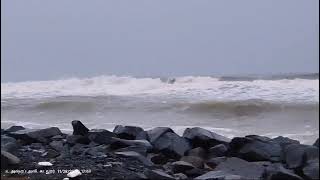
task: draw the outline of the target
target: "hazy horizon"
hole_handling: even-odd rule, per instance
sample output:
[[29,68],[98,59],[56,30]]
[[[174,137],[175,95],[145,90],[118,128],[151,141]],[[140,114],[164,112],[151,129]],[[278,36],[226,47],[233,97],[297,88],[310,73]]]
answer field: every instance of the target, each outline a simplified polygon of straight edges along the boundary
[[145,77],[166,77],[191,75],[195,76],[246,75],[254,74],[259,75],[302,73],[319,73],[319,1],[315,0],[304,1],[294,0],[275,1],[277,0],[261,1],[246,0],[240,1],[151,1],[86,1],[80,0],[60,1],[32,0],[28,1],[4,0],[2,4],[1,59],[1,82],[11,82],[37,80],[49,80],[74,77],[91,77],[101,75],[111,75]]

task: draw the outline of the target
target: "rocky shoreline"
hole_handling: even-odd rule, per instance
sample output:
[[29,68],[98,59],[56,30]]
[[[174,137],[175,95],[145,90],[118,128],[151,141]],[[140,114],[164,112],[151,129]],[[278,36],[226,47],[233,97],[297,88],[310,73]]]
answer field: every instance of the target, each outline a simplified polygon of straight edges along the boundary
[[250,135],[231,139],[201,128],[187,128],[181,136],[177,135],[173,130],[167,127],[159,127],[146,131],[139,127],[117,125],[112,132],[102,129],[89,129],[76,120],[71,122],[73,129],[73,134],[65,134],[55,127],[43,129],[27,129],[21,126],[13,126],[7,129],[1,129],[1,179],[82,179],[170,179],[175,180],[190,179],[206,180],[221,179],[266,179],[270,180],[283,179],[301,180],[306,179],[319,179],[319,139],[312,145],[304,145],[295,140],[284,137],[271,138],[255,135]]

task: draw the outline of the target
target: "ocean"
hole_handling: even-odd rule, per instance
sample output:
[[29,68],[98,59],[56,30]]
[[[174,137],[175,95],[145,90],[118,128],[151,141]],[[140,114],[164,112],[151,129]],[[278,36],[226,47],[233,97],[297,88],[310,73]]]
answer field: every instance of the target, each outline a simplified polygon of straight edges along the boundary
[[144,77],[104,76],[85,78],[74,78],[44,81],[35,81],[8,83],[1,83],[1,124],[3,128],[15,125],[21,125],[30,128],[42,128],[55,126],[66,132],[72,131],[71,120],[80,120],[89,128],[103,128],[111,130],[118,124],[139,126],[148,129],[159,126],[170,127],[181,135],[186,127],[202,127],[231,138],[235,136],[243,136],[251,134],[265,135],[269,137],[286,136],[300,141],[307,144],[313,143],[319,135],[319,74],[313,74],[295,75],[214,77],[208,76],[189,76],[166,78],[154,77],[150,78]]

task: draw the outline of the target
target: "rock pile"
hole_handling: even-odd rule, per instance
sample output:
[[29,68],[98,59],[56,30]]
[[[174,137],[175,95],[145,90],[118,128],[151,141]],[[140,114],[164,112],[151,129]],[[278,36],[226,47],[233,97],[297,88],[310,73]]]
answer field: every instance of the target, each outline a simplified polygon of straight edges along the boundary
[[19,126],[14,126],[1,131],[1,177],[29,177],[33,179],[153,179],[170,179],[174,180],[187,179],[209,180],[216,179],[294,179],[298,180],[307,179],[319,179],[319,149],[318,140],[312,145],[301,144],[297,141],[284,137],[271,138],[255,135],[250,135],[231,139],[199,127],[187,128],[181,137],[168,127],[159,127],[146,131],[139,127],[117,125],[113,132],[102,129],[89,129],[79,121],[72,121],[73,134],[64,134],[56,127],[41,129],[29,129]]

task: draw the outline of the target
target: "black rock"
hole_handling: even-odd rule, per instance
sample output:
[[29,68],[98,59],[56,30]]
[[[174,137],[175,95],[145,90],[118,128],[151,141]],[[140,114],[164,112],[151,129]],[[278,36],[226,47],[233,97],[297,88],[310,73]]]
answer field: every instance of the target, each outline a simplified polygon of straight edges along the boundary
[[113,149],[117,149],[126,147],[131,146],[142,147],[146,149],[147,151],[151,151],[153,148],[153,147],[148,141],[144,140],[131,140],[115,138],[112,138],[112,142],[113,141],[110,145],[111,148]]
[[88,144],[90,143],[90,139],[86,136],[78,135],[68,135],[66,138],[66,142],[72,146],[78,143],[83,144]]
[[174,173],[182,173],[188,170],[194,169],[195,167],[191,164],[187,162],[183,161],[175,161],[177,162],[173,162],[172,165],[172,169]]
[[101,157],[106,156],[107,148],[107,146],[105,145],[98,145],[100,146],[90,147],[87,149],[86,149],[84,153],[92,156],[93,157]]
[[113,142],[112,138],[115,137],[115,134],[107,130],[101,129],[93,129],[88,132],[88,138],[92,141],[98,144],[109,144]]
[[284,160],[288,167],[288,168],[293,169],[301,168],[309,161],[319,159],[319,148],[318,148],[314,146],[297,144],[293,144],[289,145],[285,148],[283,153],[284,155]]
[[132,151],[126,151],[124,152],[115,152],[116,155],[120,155],[121,156],[134,158],[138,160],[144,164],[146,166],[153,166],[154,164],[148,159],[142,155],[136,152]]
[[8,133],[8,135],[17,139],[20,139],[24,141],[28,144],[35,142],[48,143],[50,140],[48,138],[61,134],[61,131],[56,127],[50,127],[52,128],[40,129],[41,130],[33,129],[28,129],[20,130],[13,132]]
[[184,155],[185,153],[186,152],[191,149],[191,145],[189,143],[186,139],[181,137],[176,134],[171,132],[167,132],[167,133],[161,135],[153,144],[155,149],[161,152],[171,158],[178,158]]
[[70,148],[70,153],[71,155],[80,156],[78,155],[82,156],[86,154],[84,153],[86,153],[88,148],[89,148],[89,146],[84,144],[76,144]]
[[262,179],[262,178],[264,174],[265,170],[263,166],[240,159],[235,157],[231,157],[224,161],[219,164],[215,169],[215,171],[221,171],[227,174],[234,175],[238,175],[244,178],[249,179]]
[[22,126],[11,126],[11,127],[3,131],[6,133],[15,132],[20,130],[24,130],[25,128]]
[[185,175],[186,174],[181,173],[177,173],[173,175],[176,180],[185,180],[189,178]]
[[83,125],[81,121],[77,120],[73,120],[71,123],[73,128],[73,135],[81,135],[83,136],[87,134],[89,130],[88,128]]
[[217,157],[213,158],[210,158],[206,163],[209,167],[213,168],[217,168],[215,167],[217,166],[222,162],[226,161],[227,159],[227,157]]
[[155,128],[147,131],[147,133],[148,139],[151,144],[154,144],[155,141],[164,134],[168,132],[174,133],[174,132],[171,128],[165,127],[157,127]]
[[291,139],[286,137],[280,136],[277,137],[272,139],[273,142],[280,144],[281,147],[283,148],[287,146],[287,145],[294,144],[300,144],[300,142],[296,140]]
[[203,168],[204,164],[204,160],[202,158],[195,156],[184,156],[179,160],[187,162],[193,165],[194,167],[199,168]]
[[62,141],[52,141],[49,145],[50,147],[59,152],[63,150],[63,145],[64,145]]
[[196,177],[197,177],[204,174],[208,172],[208,171],[204,169],[203,169],[196,168],[192,169],[185,171],[185,174],[189,177],[193,179]]
[[135,139],[138,140],[148,140],[148,135],[146,131],[142,131],[138,134],[137,135]]
[[219,144],[219,145],[214,146],[209,149],[208,151],[209,157],[220,157],[225,156],[228,150],[228,147],[227,146],[223,144]]
[[239,175],[236,175],[229,172],[221,171],[211,171],[209,172],[208,172],[202,175],[195,178],[195,180],[247,180],[247,179]]
[[303,172],[304,176],[308,179],[310,179],[314,180],[319,179],[319,160],[312,160],[314,161],[309,161],[305,167],[303,168]]
[[173,176],[169,175],[161,170],[146,170],[144,174],[147,175],[145,176],[151,180],[175,180],[175,178]]
[[187,154],[189,156],[196,156],[201,158],[205,158],[206,156],[206,151],[205,149],[201,147],[196,147],[198,148],[194,148],[188,151]]
[[113,131],[117,136],[118,137],[122,139],[127,139],[132,140],[136,139],[137,135],[142,132],[144,131],[141,127],[129,126],[127,126],[117,125],[114,129]]
[[19,162],[21,162],[19,158],[12,154],[6,151],[1,150],[1,169],[5,169],[11,167],[15,167],[21,163]]
[[280,145],[265,137],[255,136],[247,136],[245,137],[239,137],[233,138],[229,145],[230,145],[230,151],[232,156],[234,156],[239,157],[248,161],[271,161],[276,162],[281,161],[282,149]]
[[319,138],[318,138],[313,145],[314,146],[318,147],[319,149]]
[[129,151],[133,151],[141,154],[142,155],[147,156],[147,153],[148,149],[144,146],[130,146],[122,148],[115,150],[118,152]]
[[196,127],[194,128],[188,128],[184,131],[183,136],[184,138],[189,139],[192,143],[193,147],[201,147],[208,148],[222,143],[225,144],[229,143],[230,141],[230,139],[228,138],[215,133],[202,128]]
[[7,151],[13,153],[17,151],[20,146],[20,143],[19,145],[16,139],[5,135],[1,135],[1,149],[5,151]]
[[147,155],[147,158],[151,160],[154,164],[160,164],[162,165],[168,162],[168,160],[169,160],[167,156],[166,156],[161,153],[158,154],[150,153]]
[[266,171],[266,175],[265,175],[268,180],[280,180],[284,179],[297,180],[303,180],[303,178],[302,178],[294,173],[294,172],[288,169],[284,168],[282,164],[278,163],[274,164],[272,164],[268,166],[267,165]]

